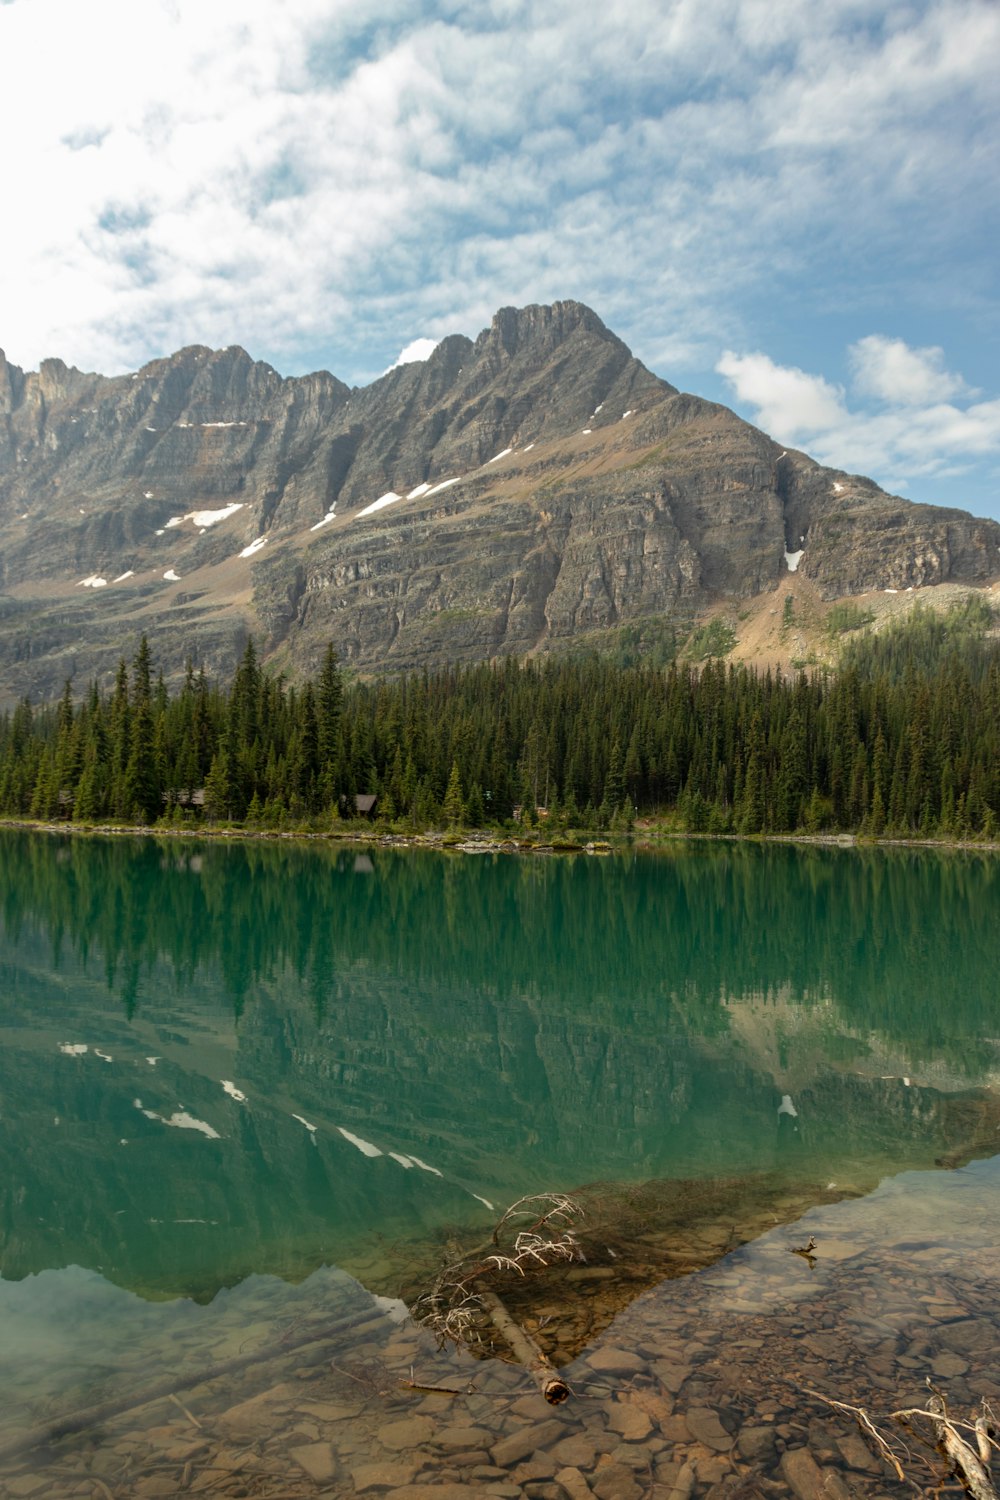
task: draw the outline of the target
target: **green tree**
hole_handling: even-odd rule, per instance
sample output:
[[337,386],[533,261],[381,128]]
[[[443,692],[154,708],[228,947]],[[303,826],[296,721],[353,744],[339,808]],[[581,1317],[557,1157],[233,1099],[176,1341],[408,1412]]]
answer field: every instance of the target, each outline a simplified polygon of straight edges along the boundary
[[764,752],[761,716],[759,710],[754,710],[748,737],[748,752],[739,819],[740,832],[751,834],[764,830],[766,814]]
[[459,768],[457,761],[452,764],[443,804],[443,814],[449,828],[453,828],[462,824],[465,818],[465,810],[462,786]]
[[317,685],[317,748],[320,776],[320,795],[323,806],[336,807],[339,794],[343,755],[343,680],[336,652],[331,642],[326,649]]

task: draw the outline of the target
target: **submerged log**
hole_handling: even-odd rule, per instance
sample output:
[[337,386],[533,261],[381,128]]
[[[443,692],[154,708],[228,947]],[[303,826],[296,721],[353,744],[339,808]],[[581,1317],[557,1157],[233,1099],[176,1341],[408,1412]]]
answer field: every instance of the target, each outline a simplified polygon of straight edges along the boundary
[[371,1319],[372,1309],[366,1308],[333,1323],[277,1344],[271,1344],[262,1349],[224,1361],[184,1376],[171,1375],[138,1391],[132,1389],[119,1396],[34,1427],[0,1446],[0,1463],[6,1463],[35,1448],[49,1445],[63,1438],[77,1434],[158,1400],[173,1398],[178,1393],[239,1372],[255,1364],[278,1358],[328,1338]]
[[552,1405],[559,1405],[569,1397],[570,1389],[546,1355],[526,1331],[511,1315],[496,1293],[477,1282],[476,1294],[495,1328],[505,1341],[516,1359],[533,1378],[545,1400]]

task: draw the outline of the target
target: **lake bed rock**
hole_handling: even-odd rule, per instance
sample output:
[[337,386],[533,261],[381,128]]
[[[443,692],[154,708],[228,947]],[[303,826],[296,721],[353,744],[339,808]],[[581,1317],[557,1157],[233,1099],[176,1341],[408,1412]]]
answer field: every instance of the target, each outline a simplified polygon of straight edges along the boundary
[[608,1411],[608,1427],[619,1435],[626,1442],[640,1442],[649,1437],[653,1429],[653,1425],[649,1415],[636,1404],[629,1401],[615,1402]]
[[692,1435],[688,1427],[685,1417],[680,1413],[675,1413],[659,1423],[660,1430],[666,1440],[670,1443],[683,1445],[690,1442]]
[[474,1426],[455,1426],[439,1430],[433,1437],[434,1446],[449,1452],[487,1448],[493,1442],[494,1434],[484,1427]]
[[623,1376],[627,1377],[647,1373],[648,1367],[644,1359],[631,1351],[608,1346],[594,1351],[588,1357],[588,1362],[592,1370],[603,1375]]
[[435,1428],[434,1423],[427,1417],[413,1416],[397,1422],[387,1424],[378,1430],[378,1437],[383,1446],[398,1451],[414,1449],[430,1441],[434,1434]]
[[841,1477],[835,1470],[819,1466],[806,1448],[788,1450],[783,1456],[780,1465],[780,1472],[799,1500],[851,1500],[850,1491]]
[[539,1482],[552,1478],[558,1468],[558,1464],[554,1457],[546,1453],[538,1453],[534,1458],[527,1460],[516,1467],[510,1477],[520,1484]]
[[692,1366],[688,1363],[676,1363],[660,1359],[655,1362],[654,1369],[657,1377],[664,1388],[673,1395],[677,1395],[692,1372]]
[[297,1403],[296,1412],[323,1422],[354,1421],[360,1414],[362,1409],[360,1403],[345,1403],[314,1400],[311,1399]]
[[446,1481],[442,1483],[416,1484],[406,1484],[388,1492],[385,1500],[423,1500],[429,1496],[436,1500],[482,1500],[483,1494],[491,1492],[480,1486],[457,1481]]
[[297,1393],[291,1385],[283,1383],[235,1405],[215,1418],[216,1427],[228,1437],[255,1437],[272,1433],[284,1424],[288,1401]]
[[740,1430],[736,1445],[740,1457],[751,1463],[766,1465],[772,1463],[776,1455],[775,1442],[775,1433],[773,1425],[747,1425]]
[[724,1428],[715,1410],[707,1407],[692,1407],[686,1413],[685,1418],[686,1424],[693,1438],[716,1452],[729,1452],[733,1445],[733,1438]]
[[578,1433],[562,1439],[551,1450],[552,1457],[569,1469],[591,1470],[596,1462],[597,1451],[595,1443],[590,1435],[585,1433]]
[[546,1421],[514,1432],[494,1445],[491,1450],[494,1461],[499,1467],[506,1468],[533,1454],[538,1450],[547,1448],[565,1435],[565,1424],[557,1419],[551,1418]]
[[858,1434],[852,1433],[837,1437],[836,1443],[843,1460],[851,1469],[872,1474],[879,1474],[883,1472],[882,1465]]
[[556,1472],[555,1479],[556,1483],[561,1486],[569,1500],[592,1500],[593,1492],[580,1469],[575,1467],[568,1466]]
[[957,1354],[949,1351],[944,1351],[933,1359],[931,1367],[934,1374],[943,1378],[952,1378],[965,1375],[969,1368],[969,1362]]
[[626,1465],[612,1462],[599,1467],[591,1481],[591,1489],[599,1500],[642,1500],[643,1489],[636,1481],[632,1472]]
[[337,1477],[338,1467],[330,1442],[318,1442],[290,1450],[289,1456],[317,1483],[325,1483]]
[[387,1462],[362,1464],[353,1470],[353,1479],[355,1491],[360,1494],[382,1490],[397,1489],[412,1482],[421,1467],[418,1463]]

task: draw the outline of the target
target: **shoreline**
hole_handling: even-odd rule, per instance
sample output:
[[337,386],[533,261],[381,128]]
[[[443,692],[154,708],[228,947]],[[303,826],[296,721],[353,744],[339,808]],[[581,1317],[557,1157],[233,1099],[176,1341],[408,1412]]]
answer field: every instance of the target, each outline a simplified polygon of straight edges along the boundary
[[154,837],[180,839],[353,844],[368,847],[425,849],[444,853],[542,855],[582,854],[603,857],[625,853],[654,853],[668,845],[702,842],[747,845],[786,844],[797,846],[851,849],[927,849],[953,853],[1000,853],[1000,841],[865,836],[853,833],[808,834],[804,833],[730,834],[644,829],[627,834],[596,835],[583,832],[572,838],[568,833],[549,841],[479,831],[400,833],[353,828],[320,830],[300,829],[277,830],[215,825],[182,826],[105,823],[90,824],[0,817],[0,829],[88,837]]

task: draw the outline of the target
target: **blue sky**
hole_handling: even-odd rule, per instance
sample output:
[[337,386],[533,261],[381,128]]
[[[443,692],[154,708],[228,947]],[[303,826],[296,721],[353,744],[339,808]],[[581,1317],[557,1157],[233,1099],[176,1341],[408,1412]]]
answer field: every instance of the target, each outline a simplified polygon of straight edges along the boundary
[[0,246],[0,346],[25,368],[52,354],[114,374],[189,343],[240,344],[288,375],[324,366],[352,384],[372,380],[417,341],[480,331],[498,306],[572,298],[588,302],[649,366],[678,386],[728,403],[780,439],[904,494],[1000,517],[1000,256],[1000,9],[993,0],[628,0],[183,0],[0,0],[0,54],[7,125],[0,180],[6,223]]

